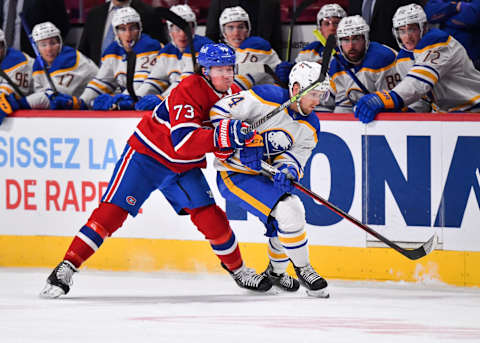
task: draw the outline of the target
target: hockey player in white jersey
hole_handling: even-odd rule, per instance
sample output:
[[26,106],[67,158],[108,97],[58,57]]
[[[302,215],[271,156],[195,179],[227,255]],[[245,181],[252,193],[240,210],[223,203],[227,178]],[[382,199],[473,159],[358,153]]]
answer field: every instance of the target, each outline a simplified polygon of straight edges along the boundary
[[[32,37],[38,48],[40,56],[36,58],[33,67],[34,93],[20,99],[18,102],[21,108],[28,109],[56,109],[55,99],[57,95],[61,98],[63,94],[74,100],[72,107],[77,109],[84,108],[78,100],[78,96],[82,93],[86,85],[96,73],[98,69],[94,63],[77,50],[63,44],[60,31],[55,25],[49,22],[46,22],[35,25],[32,31]],[[59,94],[56,94],[50,85],[45,71],[41,66],[41,58],[56,89]]]
[[[0,105],[0,125],[4,118],[20,107],[17,100],[23,96],[31,94],[33,91],[33,83],[32,72],[34,60],[28,55],[13,48],[7,46],[4,33],[0,28],[0,67],[8,78],[8,80],[3,76],[0,75],[0,92],[1,96]],[[19,91],[18,93],[15,88]]]
[[115,39],[105,50],[102,55],[100,69],[95,77],[89,82],[80,99],[90,108],[97,110],[128,109],[133,109],[134,103],[132,96],[128,91],[127,80],[127,55],[131,53],[135,54],[135,64],[133,74],[133,91],[137,93],[146,78],[148,77],[156,62],[156,56],[161,48],[161,44],[146,34],[142,33],[142,25],[140,16],[132,7],[124,7],[115,11],[112,20],[112,24],[115,35]]
[[409,5],[398,8],[394,33],[406,49],[414,51],[414,64],[402,81],[391,90],[387,89],[363,96],[356,105],[355,116],[364,123],[371,122],[379,112],[387,110],[397,111],[417,101],[423,96],[431,92],[433,99],[432,107],[438,112],[480,112],[480,72],[475,69],[472,62],[463,46],[451,36],[440,30],[428,28],[425,14],[420,6]]
[[353,105],[363,94],[358,86],[346,71],[345,68],[349,68],[362,83],[368,91],[373,92],[377,90],[386,88],[391,90],[400,79],[395,66],[396,52],[392,49],[376,42],[370,42],[369,37],[369,26],[361,16],[356,15],[354,16],[344,17],[340,22],[337,29],[337,43],[341,53],[339,57],[343,63],[341,63],[335,59],[331,61],[329,72],[331,83],[331,91],[335,98],[335,107],[334,112],[341,113],[349,113],[353,112]]
[[[259,218],[266,226],[269,239],[268,252],[270,262],[264,274],[270,278],[273,284],[287,291],[297,291],[300,282],[285,273],[290,260],[293,264],[296,274],[311,296],[328,297],[327,282],[311,266],[308,253],[305,213],[303,204],[298,196],[292,194],[293,188],[292,180],[299,180],[303,175],[303,169],[317,143],[317,133],[319,129],[319,121],[313,110],[322,97],[329,94],[329,82],[326,81],[302,97],[287,108],[258,127],[255,141],[259,144],[235,151],[225,151],[224,155],[216,154],[215,166],[218,171],[217,184],[221,194],[228,200],[234,202]],[[262,117],[317,80],[320,74],[320,64],[312,62],[301,62],[292,69],[290,76],[289,91],[274,85],[258,85],[249,90],[222,99],[211,108],[210,117],[214,126],[226,118],[239,119],[250,124]],[[260,160],[266,161],[279,170],[275,175],[272,182],[269,177],[261,174]]]
[[[153,67],[150,74],[137,92],[137,96],[142,97],[134,107],[138,110],[150,110],[160,103],[183,78],[193,73],[193,68],[191,54],[188,37],[184,31],[172,23],[167,21],[168,30],[171,41],[162,48],[156,57],[156,63]],[[175,5],[169,9],[190,24],[195,52],[196,56],[203,45],[213,43],[209,38],[195,34],[197,23],[196,16],[192,9],[187,5]]]
[[[339,4],[327,4],[322,6],[317,14],[316,22],[317,24],[317,30],[326,38],[332,34],[336,35],[338,25],[341,19],[347,16],[345,11]],[[321,63],[324,46],[320,41],[314,41],[303,48],[296,57],[295,62],[310,61]]]
[[219,26],[225,43],[232,47],[236,52],[237,67],[238,67],[237,73],[239,78],[243,81],[247,88],[251,88],[254,84],[270,83],[274,83],[273,78],[265,72],[265,64],[274,70],[281,61],[278,55],[272,48],[269,42],[262,38],[257,36],[250,36],[251,26],[248,13],[240,6],[224,8],[219,18]]

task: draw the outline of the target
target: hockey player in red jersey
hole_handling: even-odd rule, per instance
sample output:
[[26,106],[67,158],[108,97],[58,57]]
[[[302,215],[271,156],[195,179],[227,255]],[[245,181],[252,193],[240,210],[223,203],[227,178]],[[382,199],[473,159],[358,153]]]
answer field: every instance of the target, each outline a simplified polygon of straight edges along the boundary
[[200,67],[197,73],[184,79],[153,112],[142,119],[127,143],[121,158],[117,163],[108,187],[100,204],[74,238],[64,257],[50,275],[40,295],[49,298],[55,298],[68,293],[72,282],[72,276],[85,261],[100,247],[104,240],[120,228],[129,213],[135,217],[143,203],[156,188],[160,190],[178,214],[188,214],[197,228],[210,243],[214,252],[221,261],[221,265],[229,272],[240,287],[260,291],[267,291],[273,284],[267,278],[244,265],[235,236],[229,225],[225,212],[217,206],[201,169],[206,167],[206,153],[239,148],[253,139],[253,134],[243,134],[241,128],[246,125],[238,120],[224,120],[215,129],[203,126],[209,121],[209,109],[221,98],[239,91],[233,83],[235,59],[235,51],[223,44],[209,44],[202,47],[198,57]]

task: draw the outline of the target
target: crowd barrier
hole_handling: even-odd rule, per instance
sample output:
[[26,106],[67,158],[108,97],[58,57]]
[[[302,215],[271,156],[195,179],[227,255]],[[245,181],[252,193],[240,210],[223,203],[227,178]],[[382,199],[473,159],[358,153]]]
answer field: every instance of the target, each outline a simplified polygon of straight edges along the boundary
[[[403,247],[417,247],[437,231],[439,240],[436,250],[420,260],[410,261],[308,197],[301,195],[305,207],[312,264],[327,278],[370,280],[431,281],[466,286],[480,286],[480,125],[480,114],[416,114],[384,113],[368,125],[362,124],[350,114],[318,114],[322,124],[317,146],[306,168],[303,184]],[[62,257],[71,240],[97,205],[125,143],[144,112],[46,111],[18,111],[0,125],[0,266],[17,267],[54,267]],[[150,271],[164,270],[220,272],[220,267],[208,244],[192,225],[188,217],[176,215],[160,192],[155,192],[144,205],[140,214],[134,219],[129,217],[123,227],[114,234],[84,266],[93,269]],[[239,241],[245,261],[260,272],[268,264],[263,224],[233,203],[226,203],[216,189],[215,172],[210,164],[205,173],[219,205],[225,209]]]

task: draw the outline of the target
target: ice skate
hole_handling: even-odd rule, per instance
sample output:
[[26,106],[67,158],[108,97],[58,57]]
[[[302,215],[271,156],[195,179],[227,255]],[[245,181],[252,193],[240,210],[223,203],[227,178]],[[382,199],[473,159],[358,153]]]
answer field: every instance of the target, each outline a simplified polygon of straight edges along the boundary
[[68,261],[62,261],[52,272],[47,279],[46,285],[45,285],[40,294],[41,297],[48,298],[56,298],[69,292],[70,287],[73,283],[72,278],[73,274],[78,271],[72,263]]
[[307,288],[306,292],[308,295],[321,298],[329,298],[329,294],[327,288],[328,284],[326,280],[317,273],[310,264],[303,267],[298,267],[294,266],[294,269],[298,277],[300,282],[303,286]]
[[271,281],[265,275],[257,274],[253,269],[243,266],[234,272],[230,271],[222,262],[221,264],[223,268],[228,271],[239,287],[255,291],[262,292],[266,292],[271,289],[272,285]]
[[273,267],[270,262],[266,270],[261,274],[266,276],[270,280],[272,284],[285,291],[294,292],[298,290],[300,285],[298,280],[292,277],[286,273],[277,274],[273,272]]

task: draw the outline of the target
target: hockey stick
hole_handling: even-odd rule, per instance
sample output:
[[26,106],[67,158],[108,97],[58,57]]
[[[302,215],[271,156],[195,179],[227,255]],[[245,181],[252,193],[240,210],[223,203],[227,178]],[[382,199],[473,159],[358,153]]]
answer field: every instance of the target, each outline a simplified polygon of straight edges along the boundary
[[306,8],[314,2],[316,1],[314,0],[304,0],[295,10],[295,11],[291,19],[290,24],[287,43],[287,48],[286,52],[285,61],[289,61],[290,59],[292,47],[292,43],[293,29],[297,19],[303,11]]
[[[291,180],[295,188],[319,202],[335,213],[354,224],[401,254],[411,260],[416,260],[427,255],[434,250],[437,239],[437,235],[436,233],[426,242],[416,249],[404,249],[380,234],[371,228],[345,212],[320,196],[305,187],[298,182]],[[261,161],[262,169],[270,175],[274,175],[280,171],[264,161]]]
[[21,19],[22,25],[29,39],[30,43],[39,62],[46,76],[48,82],[55,95],[59,94],[52,80],[49,72],[46,66],[44,61],[39,52],[36,44],[32,37],[32,34],[24,15],[22,11],[19,15]]
[[[358,78],[339,57],[334,49],[333,54],[333,55],[336,60],[344,69],[347,73],[359,87],[365,95],[370,93],[366,87],[364,85]],[[313,30],[314,35],[320,42],[325,48],[326,45],[326,40],[324,36],[317,30],[315,30],[317,29]]]
[[136,94],[133,86],[134,76],[136,64],[136,54],[133,50],[128,52],[127,53],[127,66],[126,73],[127,71],[126,78],[126,87],[129,94],[132,98],[134,102],[138,102],[138,98]]
[[171,22],[185,32],[189,41],[189,45],[191,54],[193,70],[195,71],[196,63],[196,58],[193,41],[193,36],[191,28],[188,22],[167,8],[161,7],[155,7],[156,14],[165,19]]
[[284,82],[280,80],[278,76],[276,74],[268,64],[264,64],[264,71],[273,78],[276,83],[281,87],[287,89],[288,87]]
[[315,88],[321,83],[325,80],[327,74],[331,56],[332,51],[335,45],[335,39],[334,35],[330,35],[327,40],[326,46],[324,50],[324,56],[322,62],[320,74],[319,78],[307,87],[292,97],[284,103],[253,123],[246,128],[242,128],[242,132],[245,134],[251,132],[270,119],[274,116],[283,111],[283,110]]
[[7,82],[21,98],[25,96],[18,86],[13,82],[6,72],[2,69],[0,69],[0,76],[6,80]]

